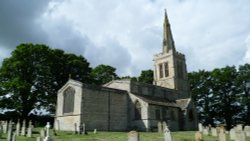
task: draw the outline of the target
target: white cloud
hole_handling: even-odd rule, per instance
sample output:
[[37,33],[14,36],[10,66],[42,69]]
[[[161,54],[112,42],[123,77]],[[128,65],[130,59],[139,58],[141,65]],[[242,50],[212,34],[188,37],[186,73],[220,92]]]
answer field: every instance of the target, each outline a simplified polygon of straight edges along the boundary
[[[167,8],[169,17],[176,46],[176,49],[186,55],[188,70],[191,71],[201,69],[206,69],[210,70],[216,67],[223,67],[226,65],[237,65],[243,62],[249,62],[249,51],[249,41],[245,41],[247,36],[250,35],[249,29],[250,21],[248,14],[250,11],[249,5],[250,1],[244,0],[239,1],[225,0],[218,1],[212,0],[205,0],[201,1],[195,0],[181,0],[177,1],[167,0],[111,0],[107,1],[91,0],[65,0],[63,1],[55,0],[47,3],[43,3],[43,8],[37,8],[29,9],[31,12],[36,10],[35,14],[28,14],[28,20],[23,20],[21,25],[14,27],[19,29],[14,31],[6,36],[0,33],[3,40],[0,44],[4,50],[15,43],[23,41],[48,44],[50,47],[60,48],[73,53],[82,54],[94,66],[101,64],[106,64],[114,66],[120,75],[138,75],[141,70],[153,68],[153,55],[161,51],[162,35],[163,9]],[[9,25],[14,26],[13,21],[6,17],[4,25],[0,23],[0,28]],[[8,11],[10,5],[5,6],[4,10]],[[23,9],[17,5],[13,12],[16,13],[15,9]],[[25,19],[26,12],[20,16]],[[13,19],[16,19],[15,14],[11,14]],[[34,3],[35,7],[39,6]]]

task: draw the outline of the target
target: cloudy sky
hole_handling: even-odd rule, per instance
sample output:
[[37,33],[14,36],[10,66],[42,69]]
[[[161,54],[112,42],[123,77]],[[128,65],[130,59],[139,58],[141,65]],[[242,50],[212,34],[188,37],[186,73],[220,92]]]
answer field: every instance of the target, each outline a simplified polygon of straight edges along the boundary
[[159,53],[162,48],[162,28],[164,13],[164,9],[167,8],[169,18],[177,50],[185,54],[186,56],[188,71],[196,71],[200,69],[210,70],[219,67],[223,67],[227,65],[238,65],[250,62],[250,1],[248,0],[176,0],[72,0],[1,0],[0,5],[0,63],[5,58],[10,56],[11,50],[12,52],[19,43],[38,43],[46,44],[53,48],[59,48],[64,50],[69,53],[81,54],[90,62],[92,67],[101,64],[105,64],[113,66],[117,69],[117,73],[121,76],[130,75],[134,76],[139,75],[141,70],[149,69],[153,69],[153,54]]

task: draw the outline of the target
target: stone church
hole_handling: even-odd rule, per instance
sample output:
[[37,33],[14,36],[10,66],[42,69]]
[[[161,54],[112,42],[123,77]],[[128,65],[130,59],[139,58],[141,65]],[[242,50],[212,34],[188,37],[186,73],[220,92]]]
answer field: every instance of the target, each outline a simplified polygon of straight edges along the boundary
[[197,118],[194,105],[190,97],[189,85],[187,76],[187,72],[184,53],[182,54],[176,51],[168,17],[166,11],[165,14],[163,28],[163,44],[161,53],[154,55],[154,80],[153,84],[147,84],[125,80],[114,80],[106,84],[101,87],[89,85],[70,79],[68,81],[58,92],[55,120],[55,130],[63,130],[74,131],[80,124],[85,123],[86,130],[95,130],[93,129],[108,131],[124,131],[134,129],[142,131],[156,131],[158,122],[163,122],[164,120],[172,131],[185,130],[192,130],[196,129],[197,122]]

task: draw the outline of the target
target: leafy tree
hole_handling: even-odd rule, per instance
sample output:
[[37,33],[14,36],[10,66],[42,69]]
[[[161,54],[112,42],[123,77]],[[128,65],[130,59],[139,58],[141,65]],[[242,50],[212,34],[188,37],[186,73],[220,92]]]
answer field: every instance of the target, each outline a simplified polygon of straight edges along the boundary
[[12,52],[11,57],[4,59],[4,60],[0,69],[0,107],[4,107],[6,109],[13,109],[20,115],[25,119],[33,109],[45,108],[49,111],[53,112],[55,109],[56,97],[56,93],[59,88],[68,80],[69,74],[72,74],[72,78],[82,81],[90,81],[89,75],[90,71],[89,64],[82,56],[78,56],[71,54],[66,54],[61,50],[53,50],[48,47],[49,46],[43,45],[25,44],[21,44]]
[[113,67],[108,65],[104,65],[103,64],[99,65],[92,70],[91,75],[93,77],[94,81],[95,84],[100,85],[104,84],[118,78],[117,74],[115,73],[116,69]]
[[141,71],[141,73],[138,79],[139,82],[150,84],[153,84],[153,79],[154,81],[153,75],[153,71],[151,70],[145,70]]

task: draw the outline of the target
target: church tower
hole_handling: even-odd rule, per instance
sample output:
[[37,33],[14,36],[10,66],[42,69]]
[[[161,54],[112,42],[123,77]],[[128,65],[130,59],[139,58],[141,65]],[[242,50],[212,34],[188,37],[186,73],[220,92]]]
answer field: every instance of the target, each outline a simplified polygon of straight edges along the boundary
[[155,66],[154,75],[154,85],[155,85],[172,89],[178,90],[179,94],[179,98],[185,98],[189,97],[189,86],[187,76],[187,72],[185,60],[185,56],[182,54],[176,51],[174,42],[173,38],[169,21],[166,10],[165,9],[165,13],[163,27],[163,37],[162,52],[154,56],[154,68]]

